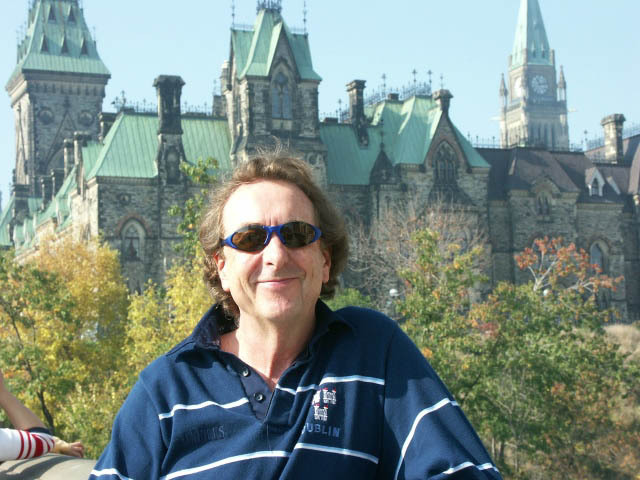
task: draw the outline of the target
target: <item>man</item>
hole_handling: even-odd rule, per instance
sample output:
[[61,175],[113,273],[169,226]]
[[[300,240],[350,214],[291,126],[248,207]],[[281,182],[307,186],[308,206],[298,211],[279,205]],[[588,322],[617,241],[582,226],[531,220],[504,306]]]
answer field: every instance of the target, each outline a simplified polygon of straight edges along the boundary
[[501,478],[462,411],[416,347],[392,321],[378,312],[352,307],[333,312],[318,298],[333,294],[347,259],[348,241],[342,218],[313,180],[309,168],[300,160],[267,154],[239,166],[232,177],[213,193],[199,233],[205,256],[205,278],[216,304],[207,312],[190,337],[144,370],[115,421],[111,441],[92,473],[92,478],[141,478],[352,479]]

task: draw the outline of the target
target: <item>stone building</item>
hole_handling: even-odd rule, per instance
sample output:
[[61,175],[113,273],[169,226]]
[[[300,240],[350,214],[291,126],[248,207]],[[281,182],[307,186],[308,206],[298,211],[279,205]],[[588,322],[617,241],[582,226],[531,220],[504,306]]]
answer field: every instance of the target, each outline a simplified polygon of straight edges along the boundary
[[565,81],[562,71],[556,81],[555,56],[549,45],[537,0],[522,0],[513,51],[509,63],[509,90],[503,80],[500,90],[502,105],[502,148],[474,148],[448,116],[452,94],[446,90],[431,91],[428,85],[369,102],[362,79],[348,82],[349,104],[347,118],[318,118],[318,73],[314,70],[307,35],[291,30],[283,19],[280,0],[260,0],[254,27],[232,27],[230,55],[221,70],[221,95],[216,97],[211,114],[197,115],[180,111],[181,78],[161,75],[154,81],[158,96],[158,113],[138,112],[124,106],[116,113],[101,113],[103,89],[109,77],[86,28],[77,0],[35,0],[30,11],[28,32],[19,49],[19,63],[7,86],[16,116],[17,157],[12,195],[0,217],[0,245],[14,245],[19,256],[27,257],[45,234],[91,237],[101,233],[119,252],[131,289],[140,289],[147,278],[161,280],[174,255],[172,246],[176,241],[176,219],[167,215],[168,206],[184,202],[194,191],[180,171],[179,164],[213,156],[221,175],[256,151],[257,147],[278,141],[301,153],[347,216],[370,224],[386,210],[402,208],[411,202],[419,208],[444,200],[470,215],[488,235],[487,253],[492,281],[522,279],[513,257],[540,236],[560,236],[585,248],[607,273],[626,277],[618,290],[605,299],[630,318],[637,318],[640,311],[639,203],[640,153],[638,138],[622,139],[622,115],[603,119],[606,136],[605,147],[589,152],[569,152]]

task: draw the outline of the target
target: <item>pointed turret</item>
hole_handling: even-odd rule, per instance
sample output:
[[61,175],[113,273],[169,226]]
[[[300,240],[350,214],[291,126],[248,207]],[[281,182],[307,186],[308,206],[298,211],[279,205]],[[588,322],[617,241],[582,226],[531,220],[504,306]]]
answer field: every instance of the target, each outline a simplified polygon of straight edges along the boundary
[[86,24],[83,11],[77,0],[32,0],[28,14],[26,34],[17,47],[17,64],[6,85],[16,119],[16,136],[19,140],[16,152],[16,179],[19,184],[28,186],[29,194],[33,196],[44,194],[42,179],[50,180],[53,176],[64,172],[63,139],[72,137],[75,131],[83,131],[96,138],[98,133],[97,117],[102,107],[106,84],[110,76],[109,71],[98,55],[96,44]]
[[290,29],[281,14],[281,0],[261,0],[257,2],[258,12],[253,28],[231,27],[231,50],[229,60],[223,65],[221,79],[229,126],[233,138],[232,159],[236,162],[248,157],[256,147],[279,138],[292,148],[316,159],[318,154],[324,151],[319,138],[318,88],[321,78],[313,68],[308,35],[297,29]]
[[514,42],[512,51],[510,68],[513,69],[527,64],[534,65],[553,65],[553,55],[550,49],[538,0],[521,0],[519,13]]
[[499,90],[499,95],[501,99],[503,109],[504,107],[505,109],[507,105],[507,101],[508,91],[506,87],[504,76],[502,73],[501,78]]
[[99,57],[95,43],[85,21],[83,11],[78,4],[78,0],[37,0],[31,6],[28,16],[28,26],[25,36],[17,47],[17,65],[8,83],[12,82],[16,76],[25,71],[38,71],[74,73],[80,73],[109,76],[110,72]]
[[541,147],[556,150],[565,150],[569,148],[566,101],[565,92],[561,85],[562,77],[557,83],[554,51],[550,48],[538,0],[521,0],[512,52],[508,61],[508,89],[504,86],[505,97],[501,86],[501,137],[504,148],[519,145]]
[[564,74],[562,65],[561,64],[558,82],[558,100],[566,102],[566,82]]

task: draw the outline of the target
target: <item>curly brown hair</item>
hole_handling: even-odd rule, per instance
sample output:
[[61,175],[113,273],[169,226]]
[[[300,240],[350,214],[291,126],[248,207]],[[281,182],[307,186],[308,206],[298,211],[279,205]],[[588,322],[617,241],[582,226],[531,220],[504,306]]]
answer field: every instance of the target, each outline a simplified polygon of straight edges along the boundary
[[223,290],[214,256],[218,252],[223,255],[220,241],[224,234],[223,211],[229,197],[240,186],[262,180],[286,181],[298,187],[310,200],[314,208],[316,220],[322,233],[320,241],[330,254],[331,262],[329,280],[322,285],[320,298],[331,298],[335,292],[338,282],[338,277],[346,266],[348,255],[348,236],[343,217],[318,185],[314,182],[311,170],[303,160],[292,155],[286,155],[277,151],[263,152],[238,166],[229,178],[213,187],[203,214],[199,232],[199,239],[204,252],[204,280],[215,302],[221,304],[227,315],[236,319],[240,313],[238,307],[229,293]]

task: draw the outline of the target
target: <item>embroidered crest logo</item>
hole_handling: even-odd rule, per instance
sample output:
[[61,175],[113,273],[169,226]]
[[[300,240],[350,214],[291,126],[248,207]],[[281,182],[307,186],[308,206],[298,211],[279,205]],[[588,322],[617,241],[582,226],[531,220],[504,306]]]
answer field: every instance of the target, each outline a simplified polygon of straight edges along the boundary
[[314,419],[326,422],[328,419],[328,411],[330,405],[336,405],[336,392],[335,388],[330,390],[326,387],[321,390],[317,390],[314,395],[313,400],[314,415]]

